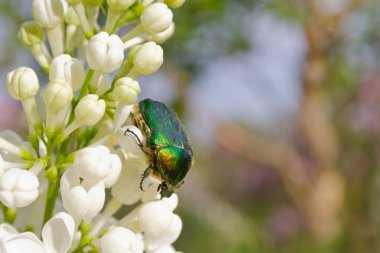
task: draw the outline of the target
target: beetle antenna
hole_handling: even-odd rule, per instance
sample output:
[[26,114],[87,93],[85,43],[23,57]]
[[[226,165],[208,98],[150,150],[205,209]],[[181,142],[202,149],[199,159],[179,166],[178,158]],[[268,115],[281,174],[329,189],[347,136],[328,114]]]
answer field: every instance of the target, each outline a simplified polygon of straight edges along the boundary
[[128,129],[126,129],[125,133],[124,131],[124,136],[126,136],[127,132],[132,134],[133,135],[134,135],[137,140],[139,146],[142,147],[143,146],[141,141],[136,134],[132,131]]

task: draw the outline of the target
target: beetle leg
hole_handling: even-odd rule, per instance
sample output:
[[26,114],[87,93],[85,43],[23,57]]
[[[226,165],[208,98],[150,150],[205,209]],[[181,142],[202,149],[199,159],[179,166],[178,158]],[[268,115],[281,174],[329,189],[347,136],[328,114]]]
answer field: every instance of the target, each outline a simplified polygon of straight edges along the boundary
[[124,135],[125,137],[127,133],[132,133],[130,134],[134,135],[137,140],[138,145],[141,147],[143,146],[141,141],[136,134],[137,133],[135,133],[132,131],[128,129],[126,129],[125,133],[124,131]]
[[140,183],[140,188],[143,192],[144,191],[143,187],[142,183],[143,185],[143,182],[145,179],[146,178],[149,176],[151,169],[149,166],[144,172],[142,175]]
[[[160,192],[160,195],[162,191],[163,191],[167,190],[167,186],[166,181],[164,181],[160,184],[159,185],[157,189],[157,192]],[[160,198],[161,199],[163,198],[162,194]]]
[[164,183],[162,183],[158,185],[157,192],[161,192],[159,191],[163,188],[162,184]]

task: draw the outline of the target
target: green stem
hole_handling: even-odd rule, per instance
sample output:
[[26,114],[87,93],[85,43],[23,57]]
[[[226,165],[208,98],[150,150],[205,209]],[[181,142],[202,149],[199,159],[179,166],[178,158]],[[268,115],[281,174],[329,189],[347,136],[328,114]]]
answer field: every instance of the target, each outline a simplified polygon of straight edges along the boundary
[[138,19],[141,15],[144,9],[144,7],[143,5],[139,3],[135,3],[135,4],[131,6],[129,10],[125,12],[123,16],[120,18],[114,27],[114,30],[121,26],[125,25],[130,22],[133,21],[138,20]]
[[43,223],[44,224],[49,220],[50,220],[53,215],[57,198],[58,198],[60,183],[60,179],[63,173],[64,169],[64,168],[60,165],[64,163],[68,150],[70,142],[70,138],[64,141],[61,145],[58,150],[58,155],[56,161],[58,171],[58,175],[54,178],[49,181],[48,192],[45,209]]
[[90,69],[89,69],[84,82],[81,90],[77,100],[73,102],[73,109],[75,109],[76,105],[79,103],[80,99],[87,95],[87,94],[89,90],[89,86],[92,78],[94,74],[94,70]]
[[75,113],[75,109],[80,100],[89,92],[90,84],[90,83],[95,72],[94,70],[90,69],[89,69],[87,73],[86,77],[79,95],[77,99],[72,102],[72,108],[68,123],[68,125],[73,122],[73,121],[75,117],[74,111]]
[[82,221],[80,225],[81,235],[81,237],[77,247],[71,252],[74,253],[82,253],[84,248],[90,245],[92,245],[92,242],[94,238],[93,236],[88,236],[91,226],[86,226],[83,221]]
[[45,210],[44,214],[43,223],[44,224],[49,220],[50,220],[53,215],[55,207],[55,204],[58,196],[60,183],[60,177],[61,173],[59,172],[56,178],[55,178],[49,182],[48,190],[48,194],[46,202]]

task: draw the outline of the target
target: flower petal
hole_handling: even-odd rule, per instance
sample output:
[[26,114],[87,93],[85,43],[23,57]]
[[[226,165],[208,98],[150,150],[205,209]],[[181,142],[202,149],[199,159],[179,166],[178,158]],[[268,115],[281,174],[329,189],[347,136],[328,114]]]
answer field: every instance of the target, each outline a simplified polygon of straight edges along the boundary
[[157,249],[166,245],[169,245],[176,241],[178,238],[182,229],[182,222],[179,216],[178,215],[174,215],[173,220],[171,224],[167,230],[160,235],[158,236],[153,237],[148,235],[144,236],[144,240],[146,244],[146,248],[149,250],[153,250]]
[[74,235],[75,229],[75,223],[73,217],[68,214],[64,212],[61,212],[57,214],[46,223],[42,230],[42,238],[48,252],[55,253],[66,253],[70,247],[72,243]]
[[2,223],[0,226],[0,239],[4,237],[5,236],[12,234],[17,234],[18,232],[14,227],[7,223]]
[[46,253],[44,246],[40,240],[38,239],[36,235],[30,232],[27,232],[23,233],[5,236],[0,242],[0,252],[5,253],[22,253],[26,252],[31,253]]

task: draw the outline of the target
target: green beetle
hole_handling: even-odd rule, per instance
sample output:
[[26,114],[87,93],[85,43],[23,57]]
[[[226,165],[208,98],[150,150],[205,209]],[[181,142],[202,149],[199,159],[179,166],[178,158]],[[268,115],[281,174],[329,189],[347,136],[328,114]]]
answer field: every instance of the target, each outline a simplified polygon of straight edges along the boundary
[[141,131],[145,138],[143,142],[132,132],[127,129],[125,133],[129,132],[135,135],[143,152],[146,154],[150,165],[143,173],[140,188],[142,188],[142,184],[145,178],[151,175],[158,177],[162,182],[158,187],[161,197],[169,197],[183,184],[183,180],[192,165],[192,159],[193,153],[191,145],[182,125],[174,111],[163,103],[149,99],[145,99],[135,105],[131,113],[133,121],[136,127]]

